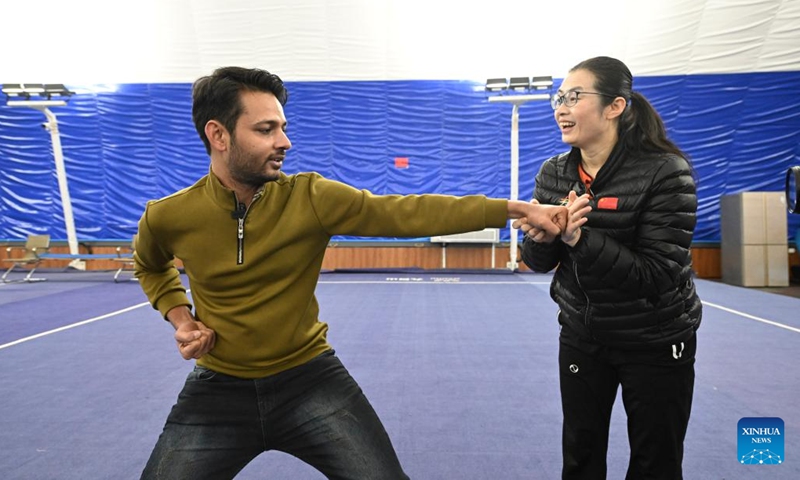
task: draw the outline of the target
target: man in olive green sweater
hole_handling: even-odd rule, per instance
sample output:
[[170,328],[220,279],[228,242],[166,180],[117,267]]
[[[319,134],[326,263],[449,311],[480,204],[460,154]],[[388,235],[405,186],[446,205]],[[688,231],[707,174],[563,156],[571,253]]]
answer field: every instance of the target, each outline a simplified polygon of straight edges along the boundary
[[[381,421],[326,340],[327,324],[319,321],[315,289],[328,242],[333,235],[416,237],[456,233],[505,226],[508,218],[522,218],[555,236],[566,223],[566,208],[477,196],[411,195],[374,195],[311,172],[287,176],[280,171],[290,144],[283,109],[288,94],[280,78],[263,70],[226,67],[198,80],[193,87],[193,121],[211,159],[210,172],[191,187],[148,204],[140,221],[135,251],[136,275],[153,306],[174,326],[177,346],[183,358],[197,360],[144,470],[142,478],[233,478],[248,462],[264,451],[277,450],[296,456],[332,479],[407,479]],[[182,260],[192,291],[194,312],[173,260]]]

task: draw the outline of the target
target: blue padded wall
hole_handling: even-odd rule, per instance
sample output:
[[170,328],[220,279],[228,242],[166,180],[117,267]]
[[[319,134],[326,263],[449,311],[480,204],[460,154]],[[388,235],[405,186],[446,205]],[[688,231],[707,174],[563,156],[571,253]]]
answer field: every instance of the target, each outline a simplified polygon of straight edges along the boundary
[[[286,111],[293,147],[284,166],[286,172],[313,171],[377,193],[437,193],[461,195],[478,193],[504,198],[510,194],[510,104],[488,104],[484,92],[473,82],[447,81],[377,81],[373,82],[290,82]],[[191,122],[190,84],[124,84],[73,97],[67,106],[52,109],[58,115],[78,240],[130,239],[146,202],[187,186],[208,171],[208,158]],[[700,204],[695,243],[720,242],[719,197],[743,191],[782,191],[785,169],[800,164],[800,97],[790,93],[800,89],[800,72],[709,75],[638,77],[635,85],[659,110],[674,140],[690,155],[698,174]],[[31,233],[49,233],[55,240],[66,238],[49,134],[41,126],[45,116],[31,109],[0,106],[0,239],[21,239]],[[547,101],[525,104],[520,109],[520,198],[530,199],[536,173],[545,159],[564,150]],[[800,215],[789,215],[789,233],[800,229]],[[408,168],[396,168],[396,157],[408,158]],[[87,86],[70,86],[84,91]]]

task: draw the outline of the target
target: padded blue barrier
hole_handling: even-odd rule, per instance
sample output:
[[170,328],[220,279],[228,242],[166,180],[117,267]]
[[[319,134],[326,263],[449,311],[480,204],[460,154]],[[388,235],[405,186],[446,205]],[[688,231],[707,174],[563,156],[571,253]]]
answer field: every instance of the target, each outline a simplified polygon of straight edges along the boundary
[[[488,103],[480,84],[463,81],[367,81],[361,82],[289,82],[290,97],[286,110],[293,147],[284,166],[286,172],[313,171],[377,193],[437,193],[461,195],[479,193],[503,198],[510,194],[510,105]],[[65,107],[56,107],[79,240],[131,239],[146,201],[169,194],[192,183],[208,171],[208,159],[191,121],[191,84],[122,84],[115,87],[68,86],[78,92]],[[783,191],[784,172],[792,165],[800,165],[800,96],[786,93],[800,89],[800,72],[638,77],[635,85],[659,110],[674,140],[690,155],[697,172],[700,203],[695,243],[720,242],[719,201],[722,195],[748,191]],[[4,106],[0,106],[0,239],[23,239],[29,234],[49,233],[55,241],[66,237],[49,135],[41,126],[45,116],[35,110]],[[531,102],[520,108],[520,197],[527,200],[533,192],[535,175],[545,158],[567,149],[561,142],[548,102]],[[800,215],[790,215],[789,233],[800,227]],[[508,230],[503,230],[500,239],[508,242]],[[337,242],[364,238],[336,237]]]

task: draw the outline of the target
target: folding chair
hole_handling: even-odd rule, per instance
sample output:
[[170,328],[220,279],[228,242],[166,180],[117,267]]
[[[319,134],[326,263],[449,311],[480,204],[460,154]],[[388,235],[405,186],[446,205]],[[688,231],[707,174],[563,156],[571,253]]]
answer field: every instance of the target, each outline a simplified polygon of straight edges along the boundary
[[[50,235],[44,235],[29,235],[24,246],[25,247],[7,247],[6,251],[9,258],[2,259],[3,261],[12,263],[11,267],[4,273],[0,279],[5,283],[11,283],[7,279],[8,275],[17,267],[21,267],[24,265],[34,265],[26,276],[20,281],[27,282],[45,281],[45,278],[33,278],[34,272],[42,260],[41,255],[47,253],[50,243]],[[20,249],[24,251],[20,257],[11,258],[13,252]]]
[[[123,271],[133,271],[134,261],[133,254],[135,250],[136,235],[134,235],[131,242],[130,247],[127,247],[128,251],[127,252],[123,251],[125,247],[116,247],[117,257],[112,260],[120,263],[120,267],[116,272],[114,276],[114,282],[117,283],[121,280],[118,279]],[[138,280],[135,278],[128,279],[132,281]]]

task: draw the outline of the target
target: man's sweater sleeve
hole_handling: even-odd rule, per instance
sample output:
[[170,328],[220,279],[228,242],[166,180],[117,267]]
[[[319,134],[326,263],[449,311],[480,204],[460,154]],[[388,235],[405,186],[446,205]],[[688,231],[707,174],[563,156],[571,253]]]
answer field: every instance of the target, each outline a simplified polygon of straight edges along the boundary
[[313,210],[320,223],[328,234],[335,235],[417,237],[460,233],[479,230],[489,227],[501,227],[507,224],[508,201],[501,199],[489,199],[482,195],[473,195],[460,197],[434,194],[414,195],[376,195],[366,190],[359,190],[345,184],[310,175],[308,192]]
[[174,258],[159,242],[151,228],[148,220],[151,204],[148,205],[140,221],[134,251],[135,275],[153,307],[158,310],[165,318],[168,311],[177,306],[185,305],[191,308],[191,304],[186,294],[186,290],[180,279],[180,275],[174,264]]

